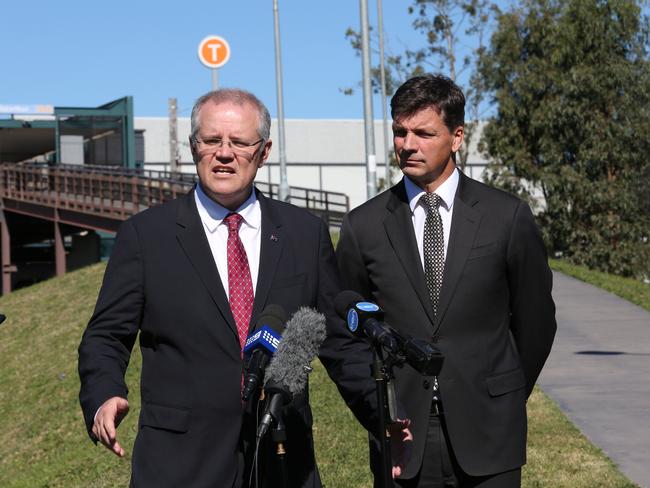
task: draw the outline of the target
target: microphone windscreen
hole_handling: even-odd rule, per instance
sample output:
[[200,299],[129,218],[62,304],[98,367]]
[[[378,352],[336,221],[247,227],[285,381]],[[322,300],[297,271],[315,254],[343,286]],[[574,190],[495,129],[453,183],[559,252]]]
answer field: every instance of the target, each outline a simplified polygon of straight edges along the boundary
[[352,303],[365,301],[364,300],[363,296],[356,292],[351,290],[344,290],[337,294],[334,300],[334,306],[337,313],[343,319],[347,320],[347,315],[349,307]]
[[286,329],[281,342],[266,371],[265,382],[278,385],[295,395],[302,391],[306,385],[312,359],[316,356],[320,347],[326,336],[326,320],[324,315],[308,307],[302,307],[296,312],[287,323]]

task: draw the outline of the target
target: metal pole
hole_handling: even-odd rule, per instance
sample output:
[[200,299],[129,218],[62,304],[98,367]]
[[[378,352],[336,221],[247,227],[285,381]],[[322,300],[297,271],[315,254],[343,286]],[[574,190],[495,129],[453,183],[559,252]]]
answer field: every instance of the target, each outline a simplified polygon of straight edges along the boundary
[[61,226],[59,219],[59,213],[58,209],[54,209],[54,240],[55,262],[55,270],[56,276],[63,276],[66,272],[66,258],[63,237],[60,226]]
[[369,199],[375,196],[377,191],[376,178],[376,161],[373,119],[372,94],[370,75],[370,63],[369,30],[367,0],[360,0],[360,8],[362,43],[362,72],[364,103],[364,115],[366,162],[367,188],[367,198]]
[[170,170],[172,173],[179,172],[179,157],[178,146],[177,123],[177,98],[168,98],[169,120],[169,133],[170,155]]
[[386,95],[386,81],[384,59],[384,44],[383,31],[384,33],[383,23],[382,0],[377,0],[378,23],[379,41],[380,71],[380,78],[382,102],[383,130],[383,136],[385,171],[385,177],[386,187],[392,186],[392,181],[390,168],[388,139]]
[[1,250],[2,272],[2,295],[8,295],[12,290],[12,285],[11,272],[16,270],[12,270],[11,259],[11,248],[9,227],[8,226],[5,213],[2,207],[0,207],[0,218]]
[[214,91],[218,89],[218,70],[217,68],[213,68],[212,71],[212,90]]
[[277,94],[277,101],[278,139],[280,172],[279,199],[282,201],[289,201],[289,191],[290,193],[287,177],[284,122],[282,72],[280,34],[278,4],[278,0],[273,0],[275,47],[275,66]]

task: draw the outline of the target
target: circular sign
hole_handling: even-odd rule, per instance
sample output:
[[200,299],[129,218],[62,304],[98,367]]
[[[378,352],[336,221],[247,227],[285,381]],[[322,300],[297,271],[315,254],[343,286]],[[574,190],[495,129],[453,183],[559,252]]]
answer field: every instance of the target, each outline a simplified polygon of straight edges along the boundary
[[199,43],[198,50],[198,57],[202,64],[209,68],[219,68],[226,64],[230,57],[230,47],[226,40],[221,37],[214,35],[212,35],[205,38]]
[[356,302],[356,307],[361,310],[367,312],[375,312],[379,311],[379,307],[375,304],[370,302],[358,302],[357,304]]
[[347,319],[347,325],[350,331],[354,333],[357,330],[358,326],[358,315],[356,311],[354,309],[350,309],[348,312]]

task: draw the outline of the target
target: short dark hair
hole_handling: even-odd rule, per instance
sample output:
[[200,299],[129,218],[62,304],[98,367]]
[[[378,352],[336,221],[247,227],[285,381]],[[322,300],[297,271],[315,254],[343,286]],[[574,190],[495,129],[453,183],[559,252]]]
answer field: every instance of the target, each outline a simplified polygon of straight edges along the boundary
[[437,74],[426,74],[410,78],[398,88],[391,100],[391,117],[395,120],[405,117],[410,117],[421,110],[431,107],[438,113],[449,130],[453,131],[456,127],[464,125],[464,114],[465,98],[462,91],[450,78]]

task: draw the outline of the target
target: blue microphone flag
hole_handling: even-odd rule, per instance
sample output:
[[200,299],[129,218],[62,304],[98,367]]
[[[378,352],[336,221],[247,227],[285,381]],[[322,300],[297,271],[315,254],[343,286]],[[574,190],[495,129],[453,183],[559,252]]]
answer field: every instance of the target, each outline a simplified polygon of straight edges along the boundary
[[266,325],[264,325],[247,338],[246,342],[243,349],[244,354],[247,354],[260,347],[266,349],[271,354],[275,353],[282,337],[281,334]]

